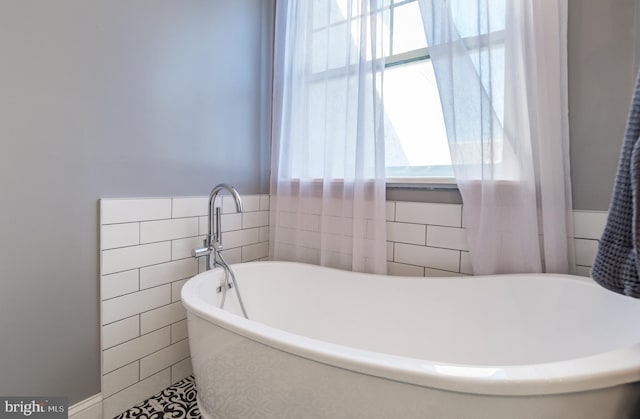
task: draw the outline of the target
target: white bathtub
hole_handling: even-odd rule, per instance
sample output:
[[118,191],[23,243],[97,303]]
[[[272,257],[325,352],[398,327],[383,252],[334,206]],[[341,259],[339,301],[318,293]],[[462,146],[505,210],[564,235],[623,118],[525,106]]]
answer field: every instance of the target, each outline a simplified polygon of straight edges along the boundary
[[614,294],[583,278],[559,275],[519,275],[451,278],[414,278],[368,275],[288,262],[260,262],[233,265],[250,321],[241,317],[234,292],[229,293],[224,311],[216,307],[219,295],[214,292],[223,272],[215,270],[200,274],[185,283],[181,296],[188,313],[189,341],[198,394],[198,402],[203,418],[333,418],[473,418],[616,419],[640,417],[640,301]]

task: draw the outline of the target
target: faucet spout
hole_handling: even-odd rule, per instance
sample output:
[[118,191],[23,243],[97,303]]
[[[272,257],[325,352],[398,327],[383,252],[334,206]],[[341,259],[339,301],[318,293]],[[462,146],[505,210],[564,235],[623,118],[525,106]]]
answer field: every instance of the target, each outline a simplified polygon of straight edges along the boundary
[[209,209],[213,208],[215,199],[220,191],[225,190],[229,192],[234,199],[236,207],[237,212],[241,213],[243,211],[242,206],[242,201],[240,196],[236,188],[226,183],[222,183],[215,186],[210,193],[209,198]]
[[[211,191],[209,196],[209,200],[208,219],[209,217],[208,233],[205,244],[207,248],[216,250],[222,248],[222,234],[220,228],[221,208],[215,206],[215,201],[218,194],[224,190],[228,191],[234,200],[237,212],[241,213],[243,211],[242,200],[237,190],[233,186],[223,183],[215,186]],[[211,268],[216,264],[214,251],[213,258],[209,257],[208,267]]]

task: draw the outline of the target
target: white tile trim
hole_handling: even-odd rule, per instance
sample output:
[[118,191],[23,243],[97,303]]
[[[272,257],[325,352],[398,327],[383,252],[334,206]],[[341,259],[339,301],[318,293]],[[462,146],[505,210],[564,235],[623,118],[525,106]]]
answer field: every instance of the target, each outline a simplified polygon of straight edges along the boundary
[[84,418],[83,413],[93,408],[98,408],[99,405],[100,417],[102,417],[102,406],[103,398],[101,392],[69,407],[68,412],[69,419],[79,419]]

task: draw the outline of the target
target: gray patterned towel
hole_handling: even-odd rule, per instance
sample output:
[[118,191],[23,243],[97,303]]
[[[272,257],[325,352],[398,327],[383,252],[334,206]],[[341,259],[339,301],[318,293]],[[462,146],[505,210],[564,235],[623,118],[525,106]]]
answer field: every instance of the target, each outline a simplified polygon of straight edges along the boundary
[[640,236],[638,232],[640,217],[640,140],[640,72],[637,78],[630,110],[615,181],[614,189],[604,232],[600,240],[597,255],[592,271],[592,276],[594,280],[604,287],[615,292],[640,299],[640,280],[639,276],[640,262],[638,255],[640,247]]

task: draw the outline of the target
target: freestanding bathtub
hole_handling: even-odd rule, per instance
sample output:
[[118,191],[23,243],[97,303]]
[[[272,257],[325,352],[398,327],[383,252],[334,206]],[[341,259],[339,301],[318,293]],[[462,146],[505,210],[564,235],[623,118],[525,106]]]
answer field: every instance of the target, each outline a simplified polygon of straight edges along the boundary
[[188,313],[189,340],[200,411],[204,418],[296,418],[372,418],[397,419],[472,418],[617,419],[640,418],[640,301],[609,292],[584,278],[561,275],[517,275],[440,278],[417,278],[368,275],[288,262],[259,262],[233,265],[250,321],[241,317],[234,290],[227,297],[225,311],[216,307],[220,296],[215,290],[223,274],[219,269],[197,275],[183,286],[182,299]]

